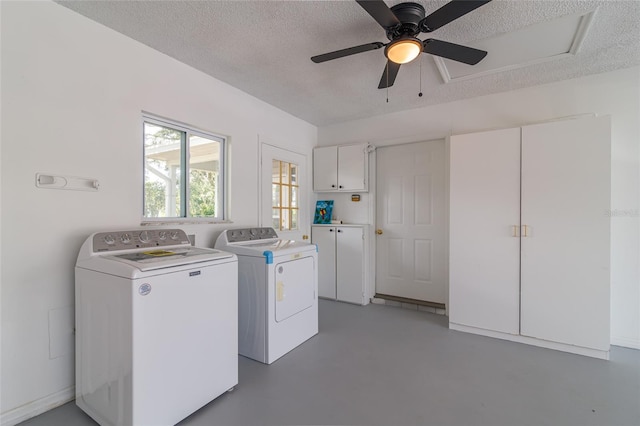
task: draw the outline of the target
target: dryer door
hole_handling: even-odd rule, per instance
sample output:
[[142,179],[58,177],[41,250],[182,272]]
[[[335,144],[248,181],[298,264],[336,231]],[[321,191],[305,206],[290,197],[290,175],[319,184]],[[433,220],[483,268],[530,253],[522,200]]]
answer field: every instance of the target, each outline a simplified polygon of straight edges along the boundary
[[294,260],[281,262],[276,264],[274,270],[275,277],[273,282],[275,286],[275,314],[276,322],[280,322],[312,306],[315,298],[314,289],[315,263],[313,257],[305,257]]

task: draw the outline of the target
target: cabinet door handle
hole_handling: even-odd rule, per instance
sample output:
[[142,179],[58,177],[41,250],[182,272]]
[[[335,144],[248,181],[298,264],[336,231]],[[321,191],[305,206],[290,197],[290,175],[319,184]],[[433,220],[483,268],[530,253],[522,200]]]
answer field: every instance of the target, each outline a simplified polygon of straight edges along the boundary
[[342,233],[340,232],[344,232],[340,229],[338,229],[337,232]]
[[517,225],[513,225],[512,228],[512,237],[519,237],[519,232],[518,234],[519,226]]
[[332,184],[331,187],[334,188],[337,186],[334,184]]
[[331,229],[330,227],[329,232],[333,232],[334,231],[332,227]]
[[342,189],[344,187],[341,185],[339,185],[339,189]]

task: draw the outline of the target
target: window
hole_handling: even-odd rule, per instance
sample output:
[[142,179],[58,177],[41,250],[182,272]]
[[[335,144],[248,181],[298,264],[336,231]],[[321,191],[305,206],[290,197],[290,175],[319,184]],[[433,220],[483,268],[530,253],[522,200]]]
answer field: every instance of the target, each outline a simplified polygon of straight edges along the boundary
[[299,194],[298,173],[298,167],[296,164],[274,159],[272,162],[272,224],[274,229],[279,230],[298,230],[298,225],[299,210],[298,201]]
[[225,138],[190,128],[183,125],[145,115],[143,119],[144,151],[144,217],[149,219],[160,218],[204,218],[220,220],[224,219],[224,164]]

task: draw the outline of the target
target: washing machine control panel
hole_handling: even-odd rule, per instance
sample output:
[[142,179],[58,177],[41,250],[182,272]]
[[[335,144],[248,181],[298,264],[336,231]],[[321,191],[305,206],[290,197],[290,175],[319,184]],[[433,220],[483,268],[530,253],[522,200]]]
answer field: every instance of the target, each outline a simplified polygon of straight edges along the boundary
[[190,240],[184,231],[180,229],[168,229],[164,230],[135,230],[108,232],[96,233],[93,238],[93,253],[106,252],[135,249],[140,248],[151,248],[167,246],[183,245],[190,246]]
[[251,228],[239,229],[227,230],[227,242],[232,243],[241,242],[254,240],[269,239],[278,238],[277,234],[273,228],[265,227],[261,228]]

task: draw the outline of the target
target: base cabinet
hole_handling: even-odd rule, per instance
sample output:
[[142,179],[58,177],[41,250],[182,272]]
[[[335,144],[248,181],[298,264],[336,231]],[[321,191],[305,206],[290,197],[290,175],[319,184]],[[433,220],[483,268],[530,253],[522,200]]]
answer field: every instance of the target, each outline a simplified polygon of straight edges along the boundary
[[366,291],[366,247],[365,242],[367,225],[341,225],[337,226],[323,225],[313,225],[312,230],[312,242],[318,246],[318,264],[319,268],[318,285],[318,297],[363,305],[367,304]]
[[452,136],[450,140],[450,328],[606,359],[609,353],[610,303],[610,219],[605,215],[610,206],[610,117],[590,117],[473,134]]

